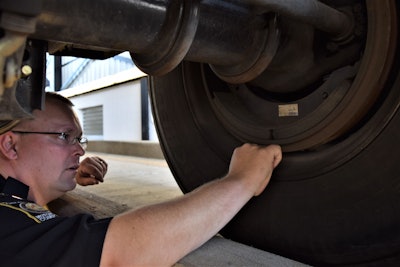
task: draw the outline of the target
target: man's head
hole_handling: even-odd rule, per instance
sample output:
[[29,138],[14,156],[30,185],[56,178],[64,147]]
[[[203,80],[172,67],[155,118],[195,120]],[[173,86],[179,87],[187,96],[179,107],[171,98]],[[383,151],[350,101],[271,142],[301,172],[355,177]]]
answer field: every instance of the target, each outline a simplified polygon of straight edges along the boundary
[[82,130],[78,119],[72,108],[72,103],[67,99],[55,94],[47,93],[46,95],[45,110],[33,110],[33,119],[23,119],[12,129],[0,135],[0,174],[7,178],[9,176],[14,178],[24,183],[30,187],[28,198],[40,204],[46,204],[52,200],[59,197],[66,192],[75,188],[76,184],[74,179],[79,163],[79,158],[84,154],[84,150],[79,141],[82,134]]

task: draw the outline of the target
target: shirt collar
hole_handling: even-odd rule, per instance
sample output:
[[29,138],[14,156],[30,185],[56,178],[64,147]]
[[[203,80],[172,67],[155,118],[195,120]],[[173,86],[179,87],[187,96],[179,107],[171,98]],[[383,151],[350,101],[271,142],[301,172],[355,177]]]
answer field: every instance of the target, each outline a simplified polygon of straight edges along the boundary
[[27,199],[28,194],[29,190],[29,187],[23,183],[11,177],[9,177],[6,179],[0,175],[0,193],[16,196],[25,199]]

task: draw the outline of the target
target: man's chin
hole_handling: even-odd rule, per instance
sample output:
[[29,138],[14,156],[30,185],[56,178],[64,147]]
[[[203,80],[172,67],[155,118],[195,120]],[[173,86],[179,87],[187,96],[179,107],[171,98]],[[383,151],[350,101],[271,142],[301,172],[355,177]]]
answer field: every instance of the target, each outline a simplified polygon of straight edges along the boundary
[[74,179],[76,178],[72,178],[68,179],[64,184],[64,188],[63,188],[64,193],[65,193],[72,190],[76,188],[77,184],[76,180]]
[[73,182],[71,184],[69,189],[67,190],[70,191],[76,188],[77,184],[75,179],[73,179]]

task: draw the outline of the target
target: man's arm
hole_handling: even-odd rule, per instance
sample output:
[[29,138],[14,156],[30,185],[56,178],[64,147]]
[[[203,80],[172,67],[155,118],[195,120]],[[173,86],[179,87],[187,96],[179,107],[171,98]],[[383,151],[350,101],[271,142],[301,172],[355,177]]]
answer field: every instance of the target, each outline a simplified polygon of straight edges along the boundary
[[228,174],[224,177],[208,183],[181,197],[171,201],[142,208],[117,216],[112,220],[108,229],[104,243],[101,261],[101,266],[134,266],[138,265],[147,266],[170,266],[217,234],[252,197],[260,194],[268,184],[273,170],[281,160],[282,156],[280,147],[275,145],[264,147],[246,144],[234,150]]
[[83,160],[82,161],[77,171],[77,173],[75,177],[77,183],[82,186],[98,184],[99,182],[103,182],[105,174],[107,173],[108,165],[104,160],[99,157],[95,156],[96,157],[88,157]]

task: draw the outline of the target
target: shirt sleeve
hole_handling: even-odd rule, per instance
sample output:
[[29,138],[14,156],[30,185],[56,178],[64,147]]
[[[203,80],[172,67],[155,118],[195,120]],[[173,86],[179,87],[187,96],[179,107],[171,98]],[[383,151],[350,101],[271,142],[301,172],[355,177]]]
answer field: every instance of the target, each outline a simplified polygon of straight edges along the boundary
[[[99,266],[105,235],[111,218],[96,220],[91,215],[83,214],[70,217],[56,217],[52,219],[41,222],[36,222],[30,219],[20,224],[18,221],[14,221],[14,225],[10,228],[1,230],[0,253],[3,266],[69,266],[80,267]],[[9,217],[7,220],[13,219]],[[4,217],[0,220],[6,219]]]

